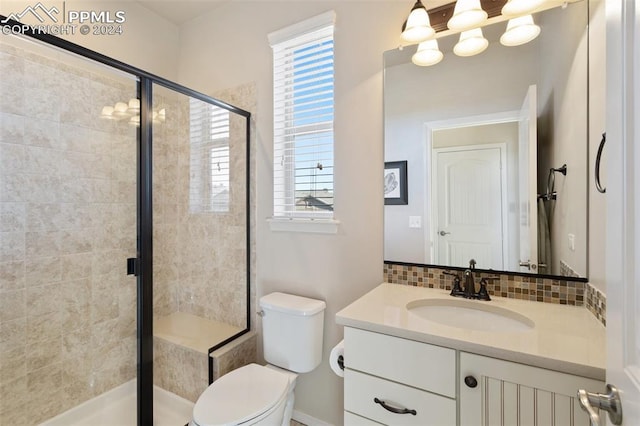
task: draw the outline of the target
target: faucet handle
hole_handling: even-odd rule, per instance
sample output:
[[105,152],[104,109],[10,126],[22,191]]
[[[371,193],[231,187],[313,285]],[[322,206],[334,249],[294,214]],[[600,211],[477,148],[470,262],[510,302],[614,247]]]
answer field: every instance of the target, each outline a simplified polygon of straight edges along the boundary
[[478,291],[477,296],[478,300],[488,301],[492,300],[491,299],[486,286],[488,281],[492,281],[498,277],[485,277],[487,278],[482,278],[480,281],[480,287]]
[[471,260],[470,258],[469,265],[469,269],[475,269],[476,264],[477,264],[476,260],[472,258]]
[[453,277],[453,285],[450,294],[452,296],[457,296],[462,295],[463,291],[460,284],[461,284],[461,278],[459,274],[448,270],[446,270],[442,272],[444,275],[448,275]]
[[442,274],[451,276],[455,277],[459,279],[460,277],[460,275],[458,273],[450,271],[451,270],[445,270],[441,272],[443,273]]

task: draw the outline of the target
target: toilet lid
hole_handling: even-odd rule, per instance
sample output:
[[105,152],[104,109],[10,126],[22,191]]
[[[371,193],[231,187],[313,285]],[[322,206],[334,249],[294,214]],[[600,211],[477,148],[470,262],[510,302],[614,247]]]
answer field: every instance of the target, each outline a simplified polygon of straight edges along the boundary
[[249,364],[222,376],[206,389],[196,402],[193,412],[195,422],[201,426],[216,426],[237,424],[245,422],[262,414],[278,403],[284,397],[289,385],[289,380],[286,374],[255,364]]

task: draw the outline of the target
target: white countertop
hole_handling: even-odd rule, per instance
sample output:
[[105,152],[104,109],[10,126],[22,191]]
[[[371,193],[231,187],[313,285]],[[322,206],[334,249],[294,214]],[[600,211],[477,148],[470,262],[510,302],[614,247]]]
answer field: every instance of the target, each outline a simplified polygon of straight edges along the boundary
[[534,322],[535,326],[531,330],[512,332],[472,330],[449,326],[423,319],[405,309],[409,302],[425,299],[455,299],[444,290],[383,283],[336,314],[336,322],[341,325],[372,331],[492,357],[605,381],[605,367],[606,337],[605,328],[586,308],[495,297],[490,301],[468,301],[469,303],[488,304],[515,312],[525,316]]

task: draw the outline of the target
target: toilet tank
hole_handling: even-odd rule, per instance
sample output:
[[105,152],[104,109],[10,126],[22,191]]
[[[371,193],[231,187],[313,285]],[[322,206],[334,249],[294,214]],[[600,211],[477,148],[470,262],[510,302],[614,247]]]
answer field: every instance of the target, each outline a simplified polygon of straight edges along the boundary
[[263,348],[265,361],[270,364],[292,371],[300,373],[310,372],[320,364],[322,356],[324,312],[326,305],[324,301],[277,292],[260,297],[260,306],[263,312],[262,316]]

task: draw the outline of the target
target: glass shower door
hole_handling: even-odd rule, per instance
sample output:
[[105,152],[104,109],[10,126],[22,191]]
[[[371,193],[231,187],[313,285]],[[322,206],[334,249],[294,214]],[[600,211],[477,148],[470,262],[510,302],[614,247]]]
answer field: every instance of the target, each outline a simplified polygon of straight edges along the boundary
[[[152,113],[153,139],[153,255],[154,371],[155,395],[170,392],[193,404],[215,377],[215,358],[209,354],[224,343],[248,331],[248,249],[247,118],[220,104],[192,92],[154,84]],[[156,416],[161,408],[155,405]],[[228,362],[226,368],[230,368],[233,362]]]

